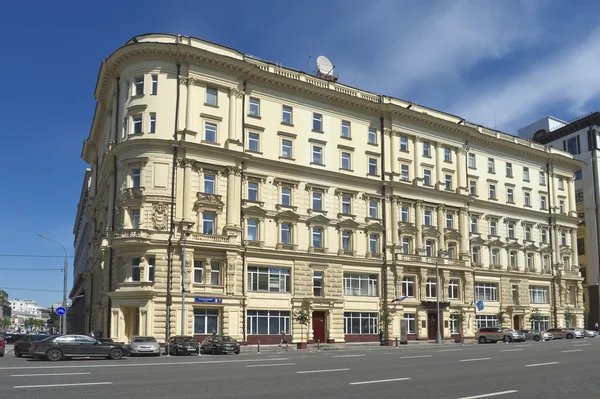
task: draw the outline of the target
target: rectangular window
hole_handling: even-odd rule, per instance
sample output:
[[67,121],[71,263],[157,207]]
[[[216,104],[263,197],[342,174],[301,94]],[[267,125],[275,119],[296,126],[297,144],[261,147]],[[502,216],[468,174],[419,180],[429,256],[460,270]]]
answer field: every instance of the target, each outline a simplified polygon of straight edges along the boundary
[[429,142],[423,142],[423,156],[427,157],[431,157],[431,146]]
[[449,229],[453,229],[453,216],[451,213],[447,213],[446,216],[446,228]]
[[425,209],[427,210],[424,210],[424,222],[425,226],[431,226],[432,224],[432,212],[433,211]]
[[134,82],[134,95],[143,95],[144,93],[144,77],[142,76],[140,77],[135,77]]
[[541,304],[549,304],[549,294],[548,296],[549,291],[548,287],[540,286],[529,286],[529,295],[530,303]]
[[578,255],[585,255],[585,242],[584,238],[577,238],[577,249]]
[[260,152],[260,135],[257,133],[249,133],[248,136],[248,150],[252,152]]
[[511,188],[507,188],[507,203],[514,203],[514,190]]
[[343,196],[341,200],[341,213],[345,215],[351,215],[351,197],[347,196]]
[[475,180],[470,180],[469,183],[469,187],[470,195],[475,196],[477,196],[477,181]]
[[378,254],[379,252],[379,235],[375,234],[370,234],[369,237],[369,249],[372,254]]
[[407,223],[409,222],[409,207],[405,206],[404,205],[401,209],[401,221]]
[[324,295],[323,284],[323,272],[319,271],[314,271],[313,274],[313,296],[318,297],[320,297]]
[[448,190],[452,190],[452,175],[446,174],[445,177],[445,189]]
[[281,243],[287,245],[292,244],[292,228],[291,224],[287,223],[282,223],[281,226]]
[[378,165],[377,159],[373,158],[369,158],[368,163],[368,174],[371,175],[376,175],[378,174],[377,167],[377,163]]
[[131,280],[129,281],[135,282],[139,282],[140,280],[140,266],[139,268],[140,262],[140,258],[133,258],[131,261]]
[[206,101],[205,101],[207,105],[217,106],[218,104],[218,93],[217,89],[207,87],[206,90]]
[[530,192],[524,192],[524,196],[523,198],[524,202],[524,206],[529,207],[531,206]]
[[259,221],[255,219],[248,219],[247,222],[247,239],[250,241],[259,241],[258,233],[258,229]]
[[154,113],[150,113],[150,126],[149,133],[153,133],[152,134],[156,133],[156,114]]
[[548,233],[547,229],[543,228],[541,230],[541,239],[542,243],[547,243],[548,237]]
[[512,163],[508,163],[507,161],[506,166],[506,177],[510,177],[512,178],[513,176]]
[[500,259],[500,254],[498,249],[492,249],[491,252],[491,264],[494,265],[499,265]]
[[203,284],[205,283],[204,276],[204,265],[203,261],[199,260],[194,260],[193,278],[194,284]]
[[428,257],[432,257],[434,252],[433,247],[434,249],[434,245],[433,241],[430,240],[426,240],[425,243],[425,255]]
[[495,173],[495,162],[493,158],[488,158],[488,173]]
[[512,222],[508,224],[508,237],[511,238],[515,238],[515,226]]
[[256,116],[256,117],[260,116],[260,100],[256,98],[251,97],[249,100],[249,114],[252,116]]
[[211,264],[211,271],[210,275],[211,281],[211,285],[219,285],[220,283],[220,262],[218,261],[212,261]]
[[312,230],[312,246],[315,248],[323,248],[323,229],[319,227],[313,227]]
[[403,151],[408,151],[408,140],[406,136],[400,136],[400,150]]
[[345,170],[351,170],[351,154],[348,152],[342,152],[341,155],[341,168]]
[[470,228],[470,232],[473,233],[477,233],[478,231],[478,217],[474,216],[472,216],[471,219]]
[[582,179],[582,170],[581,168],[576,171],[575,170],[574,176],[574,180],[576,181]]
[[427,169],[424,169],[423,172],[423,184],[426,186],[431,186],[431,171]]
[[411,249],[411,240],[407,237],[402,237],[402,253],[405,254],[410,254],[411,252],[410,247]]
[[378,276],[375,274],[346,273],[345,273],[343,277],[344,289],[344,296],[378,296]]
[[518,285],[512,285],[512,303],[516,305],[520,304],[519,303],[519,294]]
[[481,264],[480,257],[480,248],[478,247],[472,247],[471,251],[472,257],[472,263],[475,264]]
[[130,173],[131,181],[131,187],[135,188],[139,188],[141,185],[141,169],[137,168],[131,170],[131,175]]
[[373,144],[377,144],[377,139],[376,130],[373,128],[369,128],[368,131],[368,143]]
[[142,133],[142,115],[137,115],[132,118],[133,120],[133,133],[139,134],[137,133]]
[[468,167],[474,169],[476,169],[476,157],[474,153],[469,153],[468,156]]
[[140,209],[131,209],[130,212],[130,218],[131,228],[134,229],[139,229],[140,227]]
[[211,235],[215,234],[215,214],[211,213],[203,213],[202,220],[203,223],[202,228],[202,233],[207,235]]
[[475,282],[475,300],[478,301],[480,300],[485,301],[498,301],[497,293],[498,289],[497,283],[489,283]]
[[373,200],[370,200],[369,203],[369,217],[373,219],[377,219],[378,217],[378,202]]
[[450,148],[446,147],[444,147],[444,161],[448,162],[452,162],[452,152]]
[[411,297],[415,297],[415,277],[411,276],[404,276],[402,282],[402,295],[404,296]]
[[258,184],[259,183],[250,181],[249,183],[248,181],[248,188],[247,199],[251,201],[258,201],[259,196],[258,195]]
[[405,164],[402,164],[401,167],[401,180],[404,181],[409,181],[409,166]]
[[449,325],[450,333],[453,334],[459,334],[460,332],[460,325],[458,317],[456,314],[451,314],[449,318]]
[[346,251],[348,251],[352,250],[352,233],[349,231],[342,231],[342,249]]
[[322,165],[323,163],[323,151],[322,147],[316,146],[312,146],[312,163],[315,164]]
[[576,136],[566,140],[566,151],[573,155],[577,155],[580,154],[579,142],[579,138],[580,137]]
[[206,309],[194,308],[194,334],[208,335],[214,333],[218,333],[219,319],[219,309]]
[[550,320],[549,316],[542,316],[541,319],[537,320],[532,320],[531,323],[532,329],[540,331],[544,331],[550,328]]
[[426,283],[426,298],[436,298],[437,294],[437,282],[435,278],[427,278]]
[[370,334],[374,335],[378,333],[378,313],[356,312],[344,312],[344,334]]
[[575,199],[576,203],[580,203],[584,201],[584,193],[583,189],[579,189],[575,191]]
[[560,233],[560,241],[562,246],[566,246],[566,232],[562,231]]
[[341,124],[341,137],[348,138],[350,138],[350,122],[346,121],[342,121]]
[[216,124],[210,123],[205,123],[205,141],[213,143],[217,143],[217,128]]
[[523,179],[525,182],[529,182],[530,178],[529,177],[529,168],[527,167],[523,167]]
[[287,335],[290,333],[290,311],[256,310],[247,310],[247,335],[280,335],[282,331]]
[[292,202],[291,197],[292,196],[291,189],[290,187],[282,187],[281,190],[281,204],[285,206],[291,206]]
[[283,139],[282,142],[281,156],[284,158],[288,159],[292,159],[292,141],[290,140]]
[[458,300],[459,298],[459,280],[455,279],[450,279],[448,287],[448,295],[449,299],[453,299]]
[[476,320],[477,328],[480,329],[480,328],[497,327],[498,325],[498,320],[496,316],[494,315],[476,315]]
[[490,230],[489,234],[493,236],[497,236],[497,219],[491,219],[490,222]]
[[565,212],[565,201],[563,200],[559,200],[559,213],[564,214]]
[[204,177],[204,193],[209,194],[215,194],[215,186],[216,176],[214,175],[205,174]]
[[532,237],[531,230],[531,226],[527,225],[525,227],[525,240],[527,241],[531,241]]
[[155,267],[156,261],[155,257],[150,257],[147,259],[148,265],[148,276],[149,274],[148,280],[153,282],[154,280],[155,282]]
[[323,197],[322,193],[318,192],[313,192],[312,195],[312,210],[322,210],[322,203]]
[[558,185],[558,189],[563,190],[564,190],[564,179],[562,177],[558,177],[557,179]]
[[252,266],[248,268],[248,291],[279,292],[290,292],[290,269],[282,268],[273,268]]
[[416,318],[415,314],[404,313],[404,319],[407,323],[407,334],[415,334],[416,332]]
[[494,184],[490,184],[489,187],[489,199],[496,199],[496,188]]
[[282,108],[282,123],[289,125],[293,124],[292,123],[292,107],[286,106],[284,105]]
[[543,186],[547,185],[546,184],[545,173],[542,171],[540,171],[539,174],[539,184]]
[[530,270],[534,268],[534,255],[531,253],[527,253],[526,256],[526,261],[528,269],[530,269]]
[[517,252],[515,251],[510,251],[509,254],[509,263],[511,267],[517,267]]
[[313,113],[313,131],[321,132],[323,131],[322,116],[322,115],[317,113]]
[[546,196],[544,195],[540,195],[540,208],[543,210],[547,209],[546,208]]

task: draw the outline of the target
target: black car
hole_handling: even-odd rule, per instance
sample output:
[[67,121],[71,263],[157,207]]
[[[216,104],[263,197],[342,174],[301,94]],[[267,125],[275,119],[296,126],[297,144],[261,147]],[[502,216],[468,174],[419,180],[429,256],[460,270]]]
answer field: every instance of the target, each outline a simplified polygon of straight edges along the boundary
[[170,338],[165,348],[165,352],[170,355],[178,355],[183,354],[187,355],[200,353],[200,347],[198,342],[193,337],[189,336],[175,336]]
[[59,336],[52,336],[41,341],[34,342],[30,348],[30,353],[34,358],[55,361],[76,357],[103,357],[114,360],[119,360],[128,354],[126,346],[118,343],[112,343],[100,342],[93,338],[82,335],[61,335]]
[[25,334],[19,333],[5,333],[4,335],[4,339],[6,344],[12,344],[19,340],[23,337],[25,336]]
[[201,353],[222,354],[232,353],[239,354],[240,352],[240,344],[236,340],[229,336],[215,335],[206,338],[202,343],[200,349]]
[[45,334],[29,334],[24,336],[19,340],[14,343],[14,348],[13,352],[16,357],[21,357],[24,355],[29,355],[29,351],[31,346],[33,342],[43,340],[50,337],[49,335]]

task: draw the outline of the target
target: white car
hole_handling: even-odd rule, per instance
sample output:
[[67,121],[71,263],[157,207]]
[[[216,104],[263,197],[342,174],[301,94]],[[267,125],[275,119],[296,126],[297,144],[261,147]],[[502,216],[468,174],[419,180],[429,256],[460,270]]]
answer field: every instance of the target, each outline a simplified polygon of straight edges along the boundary
[[147,355],[160,356],[160,345],[154,337],[150,336],[135,336],[131,341],[128,346],[130,356],[141,355]]

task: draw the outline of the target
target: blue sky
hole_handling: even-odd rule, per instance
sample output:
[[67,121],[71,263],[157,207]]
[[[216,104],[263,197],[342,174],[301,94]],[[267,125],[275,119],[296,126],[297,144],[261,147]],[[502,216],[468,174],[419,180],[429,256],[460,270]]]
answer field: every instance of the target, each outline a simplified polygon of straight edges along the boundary
[[[13,297],[32,298],[44,305],[61,300],[62,276],[60,271],[28,271],[24,268],[62,268],[61,247],[37,237],[38,232],[63,243],[73,255],[73,224],[85,166],[80,156],[83,141],[88,135],[95,104],[93,93],[100,62],[134,35],[151,32],[164,32],[195,36],[300,70],[309,70],[309,49],[313,60],[322,53],[332,60],[342,83],[412,101],[461,116],[471,121],[514,133],[516,129],[549,114],[567,120],[598,109],[600,89],[600,24],[600,9],[591,1],[432,1],[341,1],[169,1],[68,1],[52,2],[36,0],[25,2],[5,2],[0,13],[0,33],[3,38],[0,74],[3,78],[0,97],[0,129],[3,145],[0,160],[0,225],[0,285]],[[4,255],[57,255],[53,258],[25,258]],[[72,276],[72,257],[68,276]]]

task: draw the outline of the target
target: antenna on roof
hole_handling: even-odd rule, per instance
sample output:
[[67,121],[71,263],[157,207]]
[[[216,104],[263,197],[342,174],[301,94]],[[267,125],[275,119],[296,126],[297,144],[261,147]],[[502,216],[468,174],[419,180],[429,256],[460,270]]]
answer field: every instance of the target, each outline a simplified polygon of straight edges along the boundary
[[312,44],[309,40],[309,67],[308,71],[310,71],[312,67]]
[[334,81],[334,82],[338,80],[338,76],[334,74],[334,66],[331,62],[327,57],[322,55],[322,56],[317,57],[317,68],[315,72],[316,76],[329,80]]

